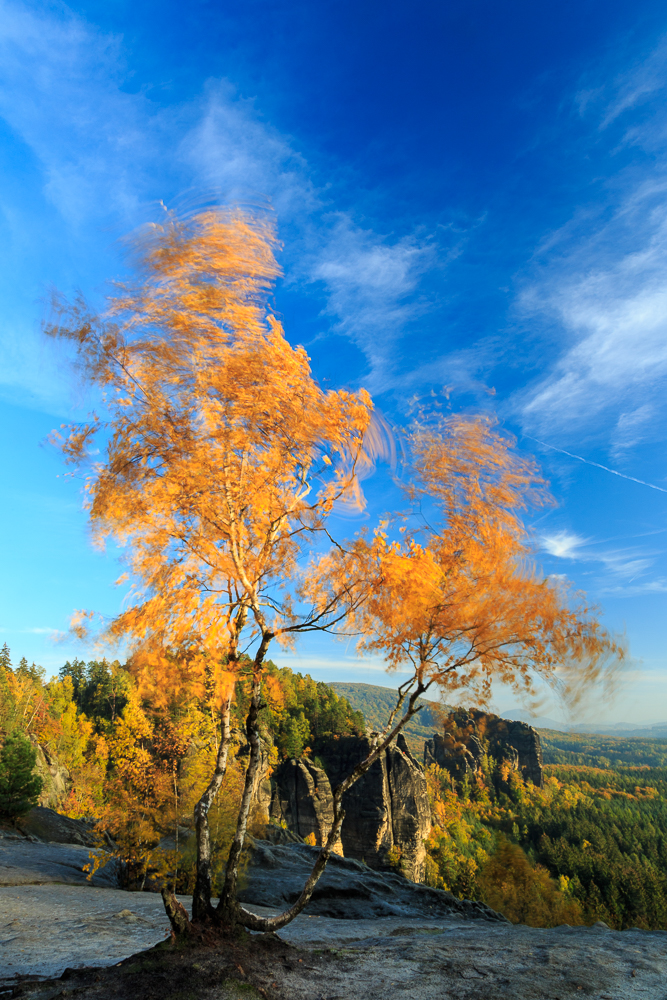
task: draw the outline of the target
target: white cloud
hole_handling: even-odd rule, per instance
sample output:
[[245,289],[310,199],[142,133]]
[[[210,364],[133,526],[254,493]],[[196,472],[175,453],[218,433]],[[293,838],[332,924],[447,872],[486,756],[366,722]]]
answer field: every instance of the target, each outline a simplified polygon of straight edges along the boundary
[[[663,592],[663,581],[659,579],[647,579],[645,575],[655,563],[657,554],[635,547],[620,546],[609,548],[605,542],[596,542],[565,529],[557,532],[540,534],[539,547],[545,552],[560,559],[566,559],[589,565],[595,576],[595,590],[601,594],[619,594]],[[561,574],[550,574],[551,577],[561,578]]]
[[[520,396],[522,416],[526,426],[541,433],[546,430],[590,426],[609,413],[622,434],[616,444],[622,446],[623,433],[634,423],[633,443],[641,439],[640,426],[648,424],[653,404],[661,396],[667,374],[667,201],[646,220],[646,213],[635,219],[637,226],[645,230],[652,223],[653,231],[642,248],[615,261],[600,262],[594,246],[590,246],[589,272],[584,279],[557,278],[552,287],[546,282],[527,291],[523,297],[523,309],[547,311],[556,316],[574,343],[557,362],[550,373]],[[605,235],[609,238],[614,227],[620,239],[627,224],[620,225],[618,218]]]
[[601,596],[622,597],[633,597],[645,595],[667,594],[667,578],[662,577],[651,580],[641,581],[638,583],[631,582],[627,584],[620,583],[602,586],[599,591]]
[[314,260],[310,273],[311,280],[323,282],[328,294],[328,302],[325,313],[334,318],[334,330],[348,336],[364,351],[371,369],[370,390],[382,389],[391,381],[393,364],[391,346],[409,322],[425,310],[425,305],[414,298],[421,275],[432,263],[432,250],[428,245],[408,237],[393,243],[378,240],[377,234],[357,228],[347,215],[339,214],[324,246]]
[[[619,147],[644,146],[657,156],[639,157],[610,176],[603,199],[598,205],[579,206],[570,222],[544,242],[539,255],[549,254],[548,263],[522,294],[519,305],[527,318],[549,319],[560,333],[562,352],[537,381],[516,395],[514,402],[526,429],[541,434],[606,434],[614,457],[621,457],[641,441],[663,436],[666,412],[664,387],[667,376],[667,173],[663,164],[667,146],[667,114],[663,97],[667,84],[667,47],[663,42],[633,70],[605,85],[586,87],[579,96],[580,111],[596,128],[597,135],[616,144],[608,152],[611,169],[615,152]],[[645,105],[641,115],[636,112],[640,104]]]
[[[602,117],[598,127],[601,132],[607,129],[627,112],[647,103],[648,99],[657,95],[665,89],[665,66],[667,62],[667,43],[663,38],[646,57],[641,57],[636,65],[622,73],[611,84],[612,95],[609,99],[609,88],[599,87],[588,98],[603,104]],[[632,141],[644,130],[631,127],[625,130],[625,141]],[[579,101],[580,113],[585,113],[586,102]]]
[[656,421],[658,414],[656,404],[644,404],[631,411],[621,413],[617,421],[616,426],[612,434],[612,458],[617,459],[622,458],[625,451],[629,450],[641,442],[647,426]]
[[[601,551],[597,556],[589,555],[588,558],[602,563],[606,571],[621,579],[632,581],[641,576],[655,564],[655,558],[635,550],[620,550]],[[652,582],[646,581],[641,585],[650,589]]]
[[543,534],[540,539],[541,547],[550,554],[560,558],[576,558],[579,550],[586,544],[586,539],[579,536],[573,533],[564,530],[553,534]]
[[177,153],[192,176],[205,185],[214,187],[230,200],[270,200],[280,219],[305,221],[315,212],[322,210],[323,205],[306,160],[294,147],[290,138],[264,122],[253,100],[240,98],[230,81],[210,81],[199,105],[191,110],[196,119],[183,136]]
[[[159,199],[169,200],[169,192],[186,192],[178,204],[213,196],[258,205],[273,204],[287,245],[285,260],[288,282],[319,283],[327,298],[324,314],[340,333],[353,339],[366,355],[371,371],[379,374],[392,368],[392,345],[405,324],[424,307],[419,301],[408,303],[430,258],[429,246],[416,238],[389,238],[356,224],[353,204],[336,211],[328,185],[320,181],[292,139],[265,122],[252,100],[240,98],[229,81],[210,81],[201,95],[189,104],[162,108],[145,94],[123,90],[127,76],[121,40],[101,32],[63,7],[59,14],[0,0],[0,113],[30,153],[41,175],[41,196],[57,213],[62,231],[58,252],[61,257],[79,257],[73,283],[96,286],[106,276],[101,269],[120,266],[109,250],[115,236],[159,214]],[[10,323],[1,334],[0,381],[28,387],[47,399],[51,392],[48,368],[38,377],[35,360],[39,353],[35,332],[23,329],[19,351],[16,325]],[[26,213],[0,191],[0,205],[14,245],[22,243],[23,257],[29,259],[51,222],[38,213],[30,237],[26,237]],[[95,274],[90,271],[92,258],[99,260]]]
[[231,198],[268,197],[276,210],[281,227],[289,233],[289,244],[286,248],[287,281],[292,284],[320,283],[326,294],[326,305],[322,314],[333,321],[333,330],[350,338],[365,353],[370,369],[370,389],[382,388],[390,376],[393,363],[391,347],[406,325],[424,310],[424,304],[414,297],[420,278],[433,263],[433,251],[428,241],[410,237],[393,240],[356,224],[351,211],[332,211],[327,192],[316,184],[307,160],[293,148],[292,141],[261,121],[252,102],[238,100],[229,84],[210,85],[202,119],[184,138],[180,153],[203,182],[226,192]]
[[63,8],[62,13],[38,12],[16,3],[0,3],[0,113],[42,164],[45,194],[72,226],[115,210],[126,218],[132,218],[142,197],[146,198],[149,181],[147,167],[160,146],[158,110],[141,94],[125,93],[120,89],[125,77],[120,40],[93,29]]

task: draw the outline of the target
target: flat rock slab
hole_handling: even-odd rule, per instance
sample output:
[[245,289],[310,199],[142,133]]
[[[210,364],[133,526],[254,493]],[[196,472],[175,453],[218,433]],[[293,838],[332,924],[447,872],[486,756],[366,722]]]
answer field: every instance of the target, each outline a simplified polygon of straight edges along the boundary
[[336,960],[322,969],[312,968],[307,977],[296,970],[276,969],[276,982],[288,1000],[415,1000],[500,1000],[563,1000],[585,997],[597,1000],[627,1000],[645,998],[664,1000],[667,996],[667,932],[619,931],[597,928],[567,927],[544,929],[490,922],[470,923],[461,919],[442,922],[391,919],[348,921],[303,916],[279,933],[281,937],[312,953],[333,949]]
[[[667,933],[635,931],[616,932],[596,927],[543,930],[488,921],[414,919],[395,917],[350,921],[302,914],[278,936],[296,947],[266,969],[261,985],[268,996],[291,1000],[469,1000],[568,1000],[585,997],[597,1000],[663,1000],[667,995]],[[111,965],[164,939],[168,931],[160,897],[153,894],[50,884],[0,888],[0,955],[4,955],[0,992],[10,986],[17,973],[47,976],[60,975],[65,968]],[[218,982],[187,994],[201,1000],[235,1000],[258,995],[247,986],[229,990]],[[80,997],[105,999],[102,984],[75,990]],[[48,996],[61,996],[76,984],[69,980],[49,988]],[[203,969],[220,958],[204,951],[193,969]],[[270,913],[267,908],[253,907],[257,912]]]
[[[396,874],[372,871],[359,862],[334,857],[308,910],[279,933],[282,940],[302,950],[269,968],[263,985],[268,995],[293,1000],[439,1000],[451,997],[460,1000],[568,1000],[573,997],[593,997],[597,1000],[627,1000],[640,997],[667,1000],[667,933],[635,931],[615,932],[602,927],[541,929],[512,926],[489,909],[410,883]],[[97,886],[87,883],[82,869],[89,859],[87,847],[4,839],[0,841],[0,955],[0,990],[24,976],[56,977],[67,968],[116,965],[124,959],[165,939],[169,932],[160,896],[150,893],[132,893],[108,887],[114,880],[114,871],[96,875]],[[259,841],[248,869],[243,897],[255,912],[274,912],[295,899],[317,851],[302,844],[274,845]],[[221,1000],[229,994],[217,988],[197,995],[200,1000]]]
[[4,838],[0,840],[0,886],[13,886],[33,884],[58,883],[117,888],[118,880],[116,865],[113,861],[94,875],[92,881],[88,882],[83,867],[88,864],[90,851],[88,847],[69,844],[32,842],[24,839]]
[[39,885],[19,885],[0,888],[0,979],[18,975],[60,976],[66,967],[75,968],[114,964],[136,952],[153,946],[169,934],[168,923],[160,896],[152,893],[132,893],[116,889],[50,883]]
[[[454,916],[484,921],[507,922],[505,918],[480,902],[460,900],[448,892],[413,883],[399,874],[389,871],[375,871],[358,861],[332,854],[307,907],[308,914],[343,919],[361,920],[371,918],[400,916],[409,917],[446,918]],[[250,863],[244,875],[244,884],[238,896],[242,902],[282,909],[296,901],[319,853],[318,848],[296,843],[277,845],[257,839],[254,844]]]

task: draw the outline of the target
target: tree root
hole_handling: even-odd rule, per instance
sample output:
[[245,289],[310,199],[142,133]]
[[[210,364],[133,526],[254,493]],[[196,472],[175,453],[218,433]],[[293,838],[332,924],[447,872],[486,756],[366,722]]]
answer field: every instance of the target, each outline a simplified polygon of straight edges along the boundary
[[192,934],[192,926],[186,910],[179,901],[175,897],[173,885],[169,884],[161,889],[161,893],[166,913],[170,921],[172,932],[172,941]]

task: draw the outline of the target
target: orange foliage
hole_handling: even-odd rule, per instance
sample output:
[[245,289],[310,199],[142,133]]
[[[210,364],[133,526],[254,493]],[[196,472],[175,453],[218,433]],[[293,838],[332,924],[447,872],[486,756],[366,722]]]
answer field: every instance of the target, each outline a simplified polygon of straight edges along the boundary
[[[266,292],[279,271],[274,255],[275,237],[270,222],[238,212],[218,210],[144,230],[129,243],[141,279],[136,286],[121,286],[103,318],[90,314],[82,301],[65,309],[46,332],[75,342],[84,379],[104,390],[109,419],[71,428],[59,440],[68,460],[81,466],[89,456],[91,439],[107,428],[106,457],[94,463],[88,480],[89,516],[98,542],[109,536],[127,546],[129,567],[136,587],[132,603],[106,628],[105,639],[128,639],[144,652],[146,671],[155,677],[154,693],[177,677],[178,665],[150,655],[165,648],[195,649],[215,660],[237,661],[241,632],[287,638],[305,624],[294,612],[285,586],[297,573],[297,562],[309,537],[322,528],[336,501],[364,504],[358,477],[368,471],[381,438],[379,427],[371,425],[372,405],[367,393],[323,392],[312,377],[306,352],[289,344],[277,319],[266,310]],[[187,684],[202,684],[206,670],[197,656],[187,661]],[[73,625],[83,634],[88,615],[82,612]],[[320,621],[331,619],[339,602],[335,599]],[[228,681],[220,680],[218,699]]]
[[500,911],[513,923],[520,923],[538,927],[558,926],[564,924],[572,926],[584,924],[584,916],[579,902],[567,898],[544,866],[531,864],[520,846],[501,838],[497,850],[482,869],[478,877],[482,898],[492,908]]
[[573,602],[561,581],[543,577],[528,561],[532,546],[521,516],[527,507],[548,499],[534,465],[516,454],[511,439],[501,435],[489,418],[451,417],[416,426],[411,434],[412,474],[404,493],[423,515],[418,529],[400,528],[400,540],[389,540],[386,524],[371,537],[361,535],[343,551],[337,548],[321,560],[309,593],[324,606],[343,582],[351,589],[364,589],[366,600],[359,602],[350,626],[362,633],[360,649],[382,655],[391,667],[412,666],[416,681],[425,686],[435,683],[449,693],[464,688],[483,703],[489,699],[494,679],[510,686],[520,694],[531,693],[536,675],[557,686],[563,695],[574,701],[594,680],[610,676],[624,653],[578,597]]

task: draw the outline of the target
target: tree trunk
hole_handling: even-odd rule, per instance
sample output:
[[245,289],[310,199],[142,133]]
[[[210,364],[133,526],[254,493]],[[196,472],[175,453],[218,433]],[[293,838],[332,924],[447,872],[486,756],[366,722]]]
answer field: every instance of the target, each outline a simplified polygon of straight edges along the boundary
[[236,913],[238,906],[236,902],[236,889],[239,865],[245,841],[249,813],[255,793],[260,761],[260,743],[257,720],[261,704],[261,663],[256,659],[253,672],[252,696],[246,723],[246,733],[250,748],[250,756],[246,772],[244,787],[235,834],[228,859],[224,884],[217,910],[218,917],[224,923],[233,925],[236,921]]
[[230,737],[230,719],[233,694],[233,688],[221,709],[221,737],[217,755],[215,771],[211,780],[195,808],[197,860],[196,865],[196,878],[192,904],[192,920],[200,922],[204,921],[215,915],[211,902],[211,853],[208,814],[211,806],[221,786],[226,770]]
[[191,929],[191,924],[186,911],[180,902],[176,900],[172,885],[170,884],[162,888],[161,893],[165,910],[170,921],[172,932],[172,940],[190,933]]
[[[311,898],[316,885],[325,868],[332,850],[340,834],[345,814],[341,806],[343,795],[362,775],[366,773],[411,717],[419,711],[415,706],[417,700],[429,685],[424,685],[419,681],[416,690],[410,695],[408,707],[405,714],[384,738],[379,737],[375,746],[364,760],[360,762],[335,790],[333,800],[334,822],[326,841],[321,850],[299,898],[290,908],[273,917],[259,917],[243,907],[233,898],[228,904],[228,912],[233,913],[233,920],[252,930],[266,932],[275,932],[288,924],[301,912]],[[390,716],[390,726],[405,697],[401,692],[397,707]]]
[[[226,766],[231,704],[231,695],[223,708],[222,733],[215,775],[196,808],[198,861],[197,878],[193,900],[193,921],[202,922],[214,918],[219,927],[228,929],[240,924],[248,929],[263,932],[274,932],[287,925],[301,912],[311,898],[317,883],[339,838],[345,814],[342,808],[342,800],[345,793],[373,764],[413,715],[419,711],[415,703],[430,685],[418,680],[416,689],[411,693],[405,714],[395,726],[393,722],[406,697],[400,687],[397,705],[391,714],[384,736],[377,736],[370,752],[335,789],[333,799],[334,823],[299,897],[291,907],[274,917],[259,917],[240,905],[236,898],[239,865],[246,835],[248,817],[255,791],[260,759],[260,744],[257,720],[261,705],[261,665],[264,656],[262,649],[255,658],[251,700],[246,723],[246,732],[250,747],[250,754],[234,840],[230,849],[224,885],[216,912],[211,906],[210,849],[207,813],[223,778]],[[190,933],[190,925],[184,910],[177,901],[171,887],[162,890],[165,907],[175,936]]]

